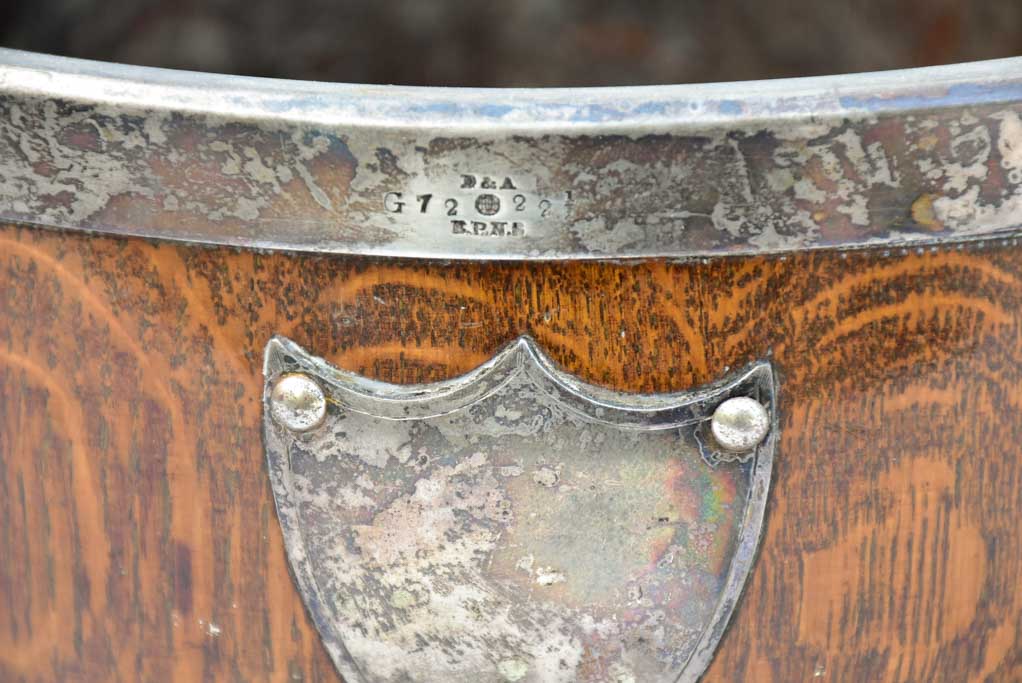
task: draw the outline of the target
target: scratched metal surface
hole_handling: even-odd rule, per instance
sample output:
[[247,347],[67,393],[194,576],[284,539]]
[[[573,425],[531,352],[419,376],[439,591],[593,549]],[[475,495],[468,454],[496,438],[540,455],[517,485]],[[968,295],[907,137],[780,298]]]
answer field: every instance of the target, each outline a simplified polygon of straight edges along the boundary
[[973,239],[1016,231],[1022,206],[1022,60],[1012,59],[902,72],[731,84],[593,89],[487,90],[338,85],[230,77],[92,63],[0,49],[0,219],[64,228],[262,248],[436,258],[519,259],[674,257],[785,251],[837,246],[920,244],[936,240]]
[[521,338],[470,375],[434,385],[399,386],[379,383],[333,368],[285,339],[271,340],[266,353],[267,400],[279,374],[300,371],[319,378],[330,401],[326,423],[312,432],[295,435],[266,416],[264,425],[269,470],[290,561],[306,603],[332,657],[347,681],[447,683],[695,681],[707,666],[750,570],[761,527],[776,438],[776,423],[766,441],[745,457],[724,456],[707,445],[705,417],[732,395],[753,395],[773,412],[773,380],[768,363],[756,364],[723,382],[688,393],[656,396],[627,395],[585,385],[556,369],[528,338]]

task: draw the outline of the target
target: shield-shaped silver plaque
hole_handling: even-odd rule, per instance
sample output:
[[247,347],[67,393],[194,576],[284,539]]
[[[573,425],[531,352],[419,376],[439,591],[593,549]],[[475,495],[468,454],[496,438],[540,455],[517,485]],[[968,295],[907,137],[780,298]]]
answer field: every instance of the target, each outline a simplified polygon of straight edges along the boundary
[[[762,522],[777,434],[773,375],[768,362],[757,363],[719,383],[686,393],[655,395],[623,394],[585,384],[558,368],[525,336],[470,374],[437,384],[406,386],[384,384],[332,367],[284,338],[272,339],[265,354],[265,441],[272,485],[289,558],[304,599],[334,661],[347,682],[623,682],[695,681],[708,665],[752,565]],[[722,401],[741,396],[758,400],[773,421],[767,437],[744,453],[725,452],[714,440],[709,420]],[[298,377],[314,390],[289,408],[277,405],[281,379]]]

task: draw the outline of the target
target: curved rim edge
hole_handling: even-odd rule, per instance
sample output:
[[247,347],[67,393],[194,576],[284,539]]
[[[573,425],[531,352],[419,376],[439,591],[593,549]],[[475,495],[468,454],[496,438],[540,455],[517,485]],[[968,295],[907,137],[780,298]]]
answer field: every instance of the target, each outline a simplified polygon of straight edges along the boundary
[[530,89],[474,89],[332,84],[217,75],[103,63],[0,49],[0,221],[52,228],[258,249],[443,260],[680,259],[735,254],[773,254],[813,249],[908,246],[1018,235],[1022,223],[1022,58],[863,74],[697,85]]

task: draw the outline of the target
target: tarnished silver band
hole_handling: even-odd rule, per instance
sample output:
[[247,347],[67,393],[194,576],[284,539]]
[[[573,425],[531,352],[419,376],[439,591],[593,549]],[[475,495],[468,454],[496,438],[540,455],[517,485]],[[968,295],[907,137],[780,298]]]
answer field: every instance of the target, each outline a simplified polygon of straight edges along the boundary
[[896,72],[746,83],[590,89],[484,90],[338,85],[220,76],[114,65],[0,50],[0,219],[52,227],[247,247],[355,254],[464,259],[566,259],[705,256],[970,239],[1013,232],[1022,225],[1022,58]]

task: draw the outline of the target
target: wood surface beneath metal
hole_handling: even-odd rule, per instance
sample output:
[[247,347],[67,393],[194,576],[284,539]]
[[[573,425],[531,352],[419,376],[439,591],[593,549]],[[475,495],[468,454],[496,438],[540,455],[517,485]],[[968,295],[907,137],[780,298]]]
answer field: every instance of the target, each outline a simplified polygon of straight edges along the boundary
[[273,334],[283,334],[340,367],[392,382],[430,382],[467,372],[520,334],[531,334],[560,366],[590,382],[628,391],[674,391],[704,384],[756,358],[771,357],[779,373],[781,434],[760,555],[705,681],[1015,681],[1022,678],[1022,533],[1022,417],[1022,250],[1014,240],[905,251],[819,252],[778,257],[721,258],[702,263],[431,263],[200,248],[6,226],[0,230],[0,628],[0,679],[15,681],[338,681],[290,576],[265,466],[260,434],[263,348]]

